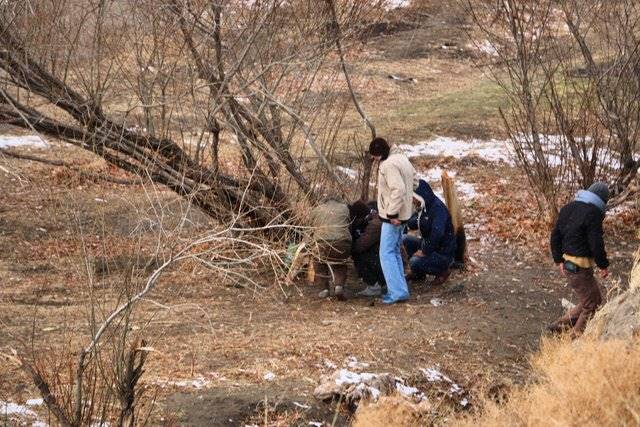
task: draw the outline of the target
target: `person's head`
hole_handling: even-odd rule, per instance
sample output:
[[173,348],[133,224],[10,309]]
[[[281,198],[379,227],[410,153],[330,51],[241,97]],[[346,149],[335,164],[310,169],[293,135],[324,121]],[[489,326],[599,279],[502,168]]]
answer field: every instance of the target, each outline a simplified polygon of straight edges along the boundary
[[369,150],[369,154],[375,159],[379,161],[387,159],[389,155],[390,151],[390,146],[387,141],[383,138],[378,137],[373,139],[370,143]]
[[429,184],[424,180],[420,179],[417,187],[414,192],[413,196],[414,200],[414,205],[417,204],[422,208],[431,206],[436,196],[433,191]]
[[588,191],[598,196],[605,204],[608,202],[609,196],[609,189],[607,184],[603,182],[594,182],[588,189]]
[[349,209],[351,221],[356,223],[364,220],[371,211],[371,208],[367,204],[359,200],[349,205]]

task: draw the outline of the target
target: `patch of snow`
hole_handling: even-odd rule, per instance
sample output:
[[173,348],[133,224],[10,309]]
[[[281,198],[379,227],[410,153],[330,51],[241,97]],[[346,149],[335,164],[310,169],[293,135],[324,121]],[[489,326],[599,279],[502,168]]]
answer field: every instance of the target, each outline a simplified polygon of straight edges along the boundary
[[463,389],[458,384],[454,383],[453,382],[449,390],[449,392],[452,394],[459,394],[463,392]]
[[94,200],[99,203],[106,203],[106,200],[101,198],[95,198]]
[[39,406],[44,404],[44,400],[41,398],[32,398],[34,399],[29,399],[26,401],[26,405],[31,406]]
[[468,406],[469,402],[468,399],[465,398],[463,399],[459,402],[461,406],[465,407]]
[[317,427],[323,427],[324,425],[324,423],[323,422],[311,421],[307,424],[310,426]]
[[323,363],[326,368],[334,370],[337,369],[337,365],[329,360],[324,358]]
[[498,52],[496,48],[490,41],[486,39],[476,45],[476,48],[481,52],[490,56],[498,57]]
[[456,183],[456,189],[459,190],[463,199],[468,199],[468,200],[476,198],[478,194],[474,185],[470,183],[463,182],[460,182]]
[[[514,154],[511,147],[511,141],[492,139],[486,140],[474,139],[467,141],[455,138],[439,136],[431,140],[419,142],[415,145],[405,144],[400,145],[408,157],[421,157],[425,156],[436,157],[450,157],[461,158],[474,156],[490,162],[502,162],[510,166],[516,166]],[[563,157],[555,153],[559,153],[566,142],[564,135],[548,135],[540,134],[541,145],[550,166],[561,166]],[[620,161],[611,154],[606,159],[602,158],[602,165],[614,169],[619,169]],[[523,135],[518,138],[523,141],[527,138]],[[584,137],[585,141],[589,142],[589,137]]]
[[294,405],[295,406],[302,409],[310,409],[311,407],[311,406],[294,401],[293,403]]
[[264,374],[263,379],[267,381],[273,381],[275,379],[276,375],[272,372],[268,372]]
[[358,384],[364,382],[370,381],[378,376],[376,374],[368,373],[357,373],[350,371],[346,369],[341,369],[338,375],[335,380],[336,385],[342,386],[340,385]]
[[432,382],[444,382],[449,384],[449,389],[448,391],[449,395],[461,395],[464,393],[464,389],[460,386],[451,380],[450,378],[434,368],[428,368],[419,370],[426,376],[427,381]]
[[407,157],[420,157],[424,156],[441,157],[453,157],[460,158],[474,156],[493,162],[504,162],[509,164],[513,164],[511,154],[508,148],[507,141],[491,139],[492,140],[485,140],[473,139],[467,142],[459,139],[448,137],[436,137],[435,139],[421,142],[415,145],[404,144],[399,147],[405,151]]
[[395,9],[406,7],[410,4],[410,0],[387,0],[384,4],[384,6],[385,10],[389,11]]
[[[430,169],[425,173],[419,173],[418,176],[419,179],[423,179],[430,183],[441,183],[443,171],[443,169],[439,167],[435,167]],[[447,170],[447,172],[450,177],[455,177],[457,172]]]
[[369,396],[371,400],[375,402],[376,401],[378,400],[381,394],[380,390],[378,388],[368,385],[364,383],[361,383],[356,386],[355,390],[359,391],[361,395],[368,396]]
[[46,148],[50,146],[45,140],[40,137],[36,135],[17,136],[9,135],[0,135],[0,148],[4,148],[22,146],[30,146],[40,148]]
[[198,390],[209,387],[212,382],[201,376],[193,379],[185,380],[160,380],[156,381],[156,384],[163,388],[167,386],[172,386],[182,388],[193,388]]
[[[444,201],[444,196],[440,190],[441,186],[441,178],[443,173],[443,169],[439,167],[429,169],[426,173],[420,172],[417,173],[417,178],[425,180],[429,183],[437,197]],[[476,198],[478,194],[474,185],[463,181],[456,181],[456,188],[463,199],[470,200]],[[452,170],[446,170],[447,174],[452,178],[456,176],[456,171]]]
[[453,381],[445,375],[436,369],[434,368],[428,368],[424,369],[424,367],[421,371],[429,382],[439,382],[444,381],[452,383]]
[[45,422],[43,422],[38,420],[31,423],[31,427],[49,427],[49,425]]
[[13,415],[34,418],[38,417],[36,413],[30,409],[26,407],[12,402],[8,402],[0,401],[0,414],[5,415]]
[[411,397],[421,393],[420,392],[417,388],[408,386],[400,382],[396,382],[396,390],[401,394],[405,396],[410,397]]
[[341,172],[348,176],[348,177],[352,179],[356,179],[357,177],[357,173],[355,170],[348,168],[340,166],[337,166],[337,169]]
[[370,386],[369,388],[368,386],[368,390],[372,400],[374,401],[378,401],[381,395],[381,393],[379,389]]
[[352,369],[356,370],[360,370],[368,368],[371,364],[364,362],[359,362],[356,357],[352,356],[351,356],[347,358],[347,366]]
[[430,301],[431,305],[435,306],[433,307],[438,307],[443,305],[445,304],[444,300],[443,300],[439,298],[432,298]]

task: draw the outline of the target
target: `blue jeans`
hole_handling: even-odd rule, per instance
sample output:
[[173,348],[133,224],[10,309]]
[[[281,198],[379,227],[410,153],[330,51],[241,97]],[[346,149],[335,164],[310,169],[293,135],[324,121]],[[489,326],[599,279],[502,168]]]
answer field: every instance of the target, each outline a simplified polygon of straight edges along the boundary
[[409,261],[411,270],[414,275],[420,278],[428,274],[431,275],[438,276],[447,271],[453,262],[453,258],[434,252],[427,254],[423,254],[426,256],[420,257],[413,256],[417,251],[421,249],[422,245],[422,239],[415,236],[405,235],[403,239],[404,246],[411,261]]
[[379,256],[387,287],[387,293],[382,301],[390,303],[409,298],[409,292],[404,273],[403,263],[401,255],[401,248],[404,225],[397,226],[383,221],[381,232]]

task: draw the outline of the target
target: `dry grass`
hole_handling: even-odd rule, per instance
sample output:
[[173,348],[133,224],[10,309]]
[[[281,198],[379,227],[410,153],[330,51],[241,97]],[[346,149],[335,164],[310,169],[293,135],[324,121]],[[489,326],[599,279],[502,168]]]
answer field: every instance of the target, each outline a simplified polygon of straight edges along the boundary
[[389,396],[383,397],[376,404],[362,405],[359,407],[352,425],[354,427],[376,427],[399,426],[416,426],[423,425],[423,418],[429,409],[423,404],[414,404],[399,396]]
[[[540,351],[532,361],[536,382],[515,390],[510,394],[506,403],[488,400],[484,402],[480,411],[473,415],[451,419],[451,425],[475,427],[482,426],[613,426],[640,425],[640,341],[594,341],[584,339],[576,342],[565,340],[545,340]],[[402,399],[389,398],[375,405],[367,406],[358,411],[353,426],[419,426],[421,411],[416,406]]]
[[640,342],[611,341],[607,342],[584,340],[574,342],[553,340],[544,342],[541,351],[533,360],[533,366],[538,382],[520,389],[511,395],[508,402],[503,405],[488,401],[479,415],[457,421],[462,425],[475,426],[503,426],[507,425],[534,426],[566,426],[570,425],[601,426],[639,425],[640,419]]

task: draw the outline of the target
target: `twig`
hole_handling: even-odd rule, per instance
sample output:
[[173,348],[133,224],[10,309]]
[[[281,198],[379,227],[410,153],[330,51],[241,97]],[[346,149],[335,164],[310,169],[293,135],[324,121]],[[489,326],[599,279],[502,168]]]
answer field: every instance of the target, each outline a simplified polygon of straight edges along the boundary
[[335,37],[336,47],[338,52],[342,70],[346,80],[350,95],[355,107],[359,114],[365,122],[371,132],[372,139],[376,137],[376,131],[373,124],[364,111],[355,94],[349,73],[348,72],[341,42],[341,29],[339,24],[334,0],[326,0],[330,10],[335,30]]

